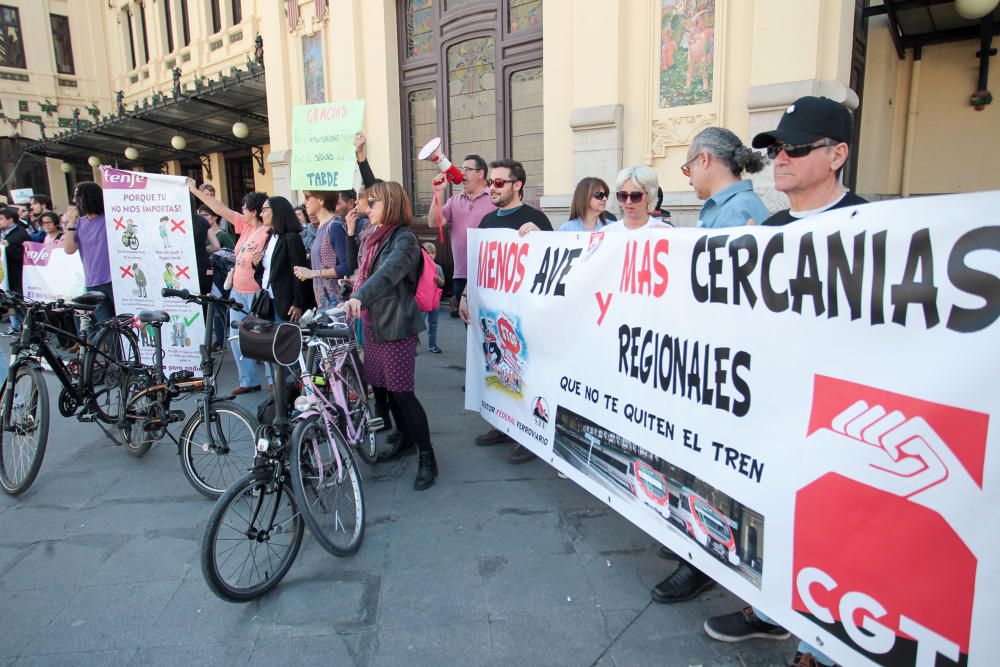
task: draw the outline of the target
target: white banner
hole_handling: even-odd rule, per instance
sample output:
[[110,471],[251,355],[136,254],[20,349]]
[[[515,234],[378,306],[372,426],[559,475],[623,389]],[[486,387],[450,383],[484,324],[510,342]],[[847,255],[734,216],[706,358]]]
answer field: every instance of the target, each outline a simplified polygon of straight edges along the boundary
[[469,274],[471,324],[468,335],[466,404],[657,539],[818,649],[844,664],[923,665],[991,665],[1000,651],[1000,435],[998,316],[1000,312],[1000,192],[886,202],[834,211],[783,228],[675,229],[586,234],[470,230]]
[[22,278],[24,296],[30,300],[51,302],[58,299],[71,300],[85,292],[84,270],[79,253],[67,255],[61,245],[46,245],[42,243],[24,242],[24,262]]
[[[138,314],[141,310],[165,310],[172,320],[163,324],[161,330],[164,353],[164,368],[167,373],[184,369],[200,374],[199,346],[203,340],[205,323],[200,306],[189,304],[175,298],[165,299],[160,295],[161,288],[187,289],[193,294],[199,293],[190,196],[185,177],[102,168],[102,177],[110,263],[117,312]],[[152,363],[154,349],[152,327],[138,327],[143,363]]]

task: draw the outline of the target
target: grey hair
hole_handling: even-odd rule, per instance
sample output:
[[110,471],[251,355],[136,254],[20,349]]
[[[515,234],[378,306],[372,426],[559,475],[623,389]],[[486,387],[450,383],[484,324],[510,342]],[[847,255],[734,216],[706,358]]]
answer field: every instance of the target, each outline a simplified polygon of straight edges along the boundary
[[616,190],[621,190],[626,181],[631,180],[640,186],[644,191],[646,195],[647,205],[647,210],[651,212],[656,204],[659,186],[657,173],[649,166],[640,164],[622,169],[618,174],[615,183]]
[[709,127],[698,133],[692,141],[690,151],[694,154],[704,151],[723,161],[735,177],[740,177],[744,171],[748,173],[756,173],[762,170],[765,164],[764,157],[759,153],[746,146],[742,142],[734,133],[727,129],[719,127]]

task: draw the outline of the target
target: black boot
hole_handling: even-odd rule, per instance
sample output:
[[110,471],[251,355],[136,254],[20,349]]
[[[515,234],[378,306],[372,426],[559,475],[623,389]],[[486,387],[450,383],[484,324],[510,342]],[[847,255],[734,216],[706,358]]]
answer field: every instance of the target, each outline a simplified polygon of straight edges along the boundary
[[419,452],[419,465],[417,475],[414,484],[414,489],[419,491],[424,490],[433,485],[437,474],[437,466],[433,450],[429,450]]

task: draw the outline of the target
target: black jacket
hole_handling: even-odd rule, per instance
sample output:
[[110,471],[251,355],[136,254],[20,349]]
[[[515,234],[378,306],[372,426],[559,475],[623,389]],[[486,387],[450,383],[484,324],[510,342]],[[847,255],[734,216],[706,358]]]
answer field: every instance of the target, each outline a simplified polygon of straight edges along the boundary
[[30,241],[29,234],[22,226],[15,224],[6,237],[7,244],[6,251],[6,257],[8,273],[8,287],[12,292],[22,293],[22,281],[24,242]]
[[[368,311],[375,343],[399,340],[425,330],[423,313],[418,308],[414,298],[423,263],[419,241],[409,228],[401,226],[388,237],[374,259],[368,279],[353,294]],[[349,266],[356,267],[358,249],[355,237],[348,236]]]
[[[297,233],[291,232],[278,236],[275,240],[276,245],[272,255],[269,279],[276,313],[283,319],[288,319],[288,311],[294,305],[303,310],[316,306],[311,280],[301,281],[295,277],[292,268],[295,266],[310,267],[301,236]],[[262,283],[264,269],[262,262],[255,266],[255,279],[265,289],[269,286]]]

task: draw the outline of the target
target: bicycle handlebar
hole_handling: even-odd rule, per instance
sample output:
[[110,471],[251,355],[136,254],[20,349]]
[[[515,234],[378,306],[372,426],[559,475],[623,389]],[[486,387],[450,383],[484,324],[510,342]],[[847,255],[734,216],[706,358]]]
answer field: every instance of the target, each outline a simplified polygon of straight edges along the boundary
[[161,289],[161,296],[165,298],[179,298],[188,302],[192,302],[201,304],[214,303],[218,304],[239,312],[245,312],[241,303],[229,298],[216,297],[212,295],[200,295],[192,294],[186,289],[179,290],[165,287]]

